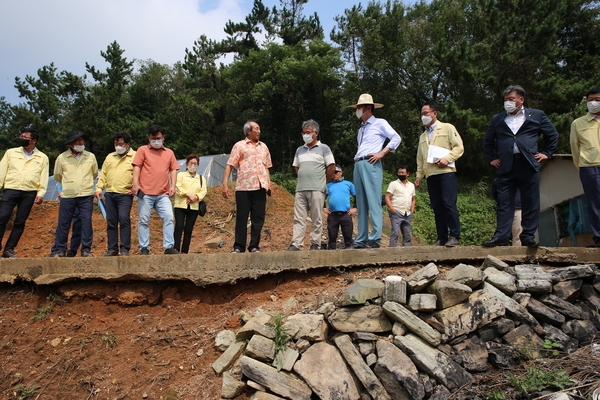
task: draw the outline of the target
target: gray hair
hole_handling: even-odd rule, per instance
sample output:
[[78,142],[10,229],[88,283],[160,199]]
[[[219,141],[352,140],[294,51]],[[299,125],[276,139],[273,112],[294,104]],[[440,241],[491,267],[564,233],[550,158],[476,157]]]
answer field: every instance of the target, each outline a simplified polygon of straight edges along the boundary
[[518,85],[510,85],[505,89],[503,93],[503,97],[507,96],[510,93],[514,91],[515,92],[520,96],[525,97],[526,97],[526,92],[522,86]]
[[318,133],[319,133],[319,124],[315,121],[311,119],[310,120],[304,121],[302,125],[302,128],[303,130],[307,128],[307,127],[311,127],[312,129]]
[[249,120],[244,124],[243,129],[244,135],[247,136],[248,132],[252,130],[252,128],[251,123],[256,122],[253,120]]

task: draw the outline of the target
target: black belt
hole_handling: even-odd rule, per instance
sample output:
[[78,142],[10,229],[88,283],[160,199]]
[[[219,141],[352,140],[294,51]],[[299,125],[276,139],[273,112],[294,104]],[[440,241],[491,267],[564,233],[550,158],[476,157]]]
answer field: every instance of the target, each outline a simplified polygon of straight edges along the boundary
[[349,212],[347,211],[334,211],[336,212],[331,212],[331,214],[341,215],[346,214]]
[[521,158],[522,156],[522,154],[520,153],[513,153],[513,158]]
[[367,155],[369,156],[360,157],[355,159],[354,161],[357,162],[365,160],[369,160],[372,156],[373,155]]

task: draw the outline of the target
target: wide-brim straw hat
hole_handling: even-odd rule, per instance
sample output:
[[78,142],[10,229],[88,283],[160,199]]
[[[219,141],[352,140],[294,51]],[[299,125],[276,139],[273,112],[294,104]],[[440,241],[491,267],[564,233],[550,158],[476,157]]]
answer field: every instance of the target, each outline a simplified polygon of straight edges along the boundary
[[376,103],[373,101],[373,97],[369,94],[361,94],[356,104],[348,106],[348,107],[355,108],[360,105],[373,105],[375,109],[376,108],[382,108],[384,105],[380,103]]

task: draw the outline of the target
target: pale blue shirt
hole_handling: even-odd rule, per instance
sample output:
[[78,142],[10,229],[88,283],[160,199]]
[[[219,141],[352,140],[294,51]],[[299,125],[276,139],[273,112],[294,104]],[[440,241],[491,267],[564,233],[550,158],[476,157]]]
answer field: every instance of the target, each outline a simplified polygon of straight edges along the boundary
[[393,153],[401,143],[401,139],[399,135],[390,125],[385,119],[377,118],[371,116],[365,123],[364,121],[359,129],[357,138],[358,144],[358,149],[354,158],[357,159],[380,152],[383,148],[386,139],[390,140],[387,146]]

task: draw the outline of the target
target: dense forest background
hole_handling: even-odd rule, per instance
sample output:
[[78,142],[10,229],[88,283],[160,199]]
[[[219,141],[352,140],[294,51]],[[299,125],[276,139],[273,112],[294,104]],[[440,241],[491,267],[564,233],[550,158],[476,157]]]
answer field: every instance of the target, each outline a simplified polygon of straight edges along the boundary
[[[243,137],[242,126],[247,119],[254,119],[261,125],[262,139],[271,149],[275,173],[290,174],[294,151],[301,143],[301,121],[313,118],[321,125],[321,140],[331,146],[338,163],[346,167],[346,176],[351,176],[358,121],[349,105],[355,103],[360,93],[370,93],[386,107],[376,111],[376,116],[386,118],[404,139],[397,152],[386,157],[384,167],[390,173],[402,163],[414,168],[417,142],[422,129],[419,112],[423,102],[434,100],[442,106],[441,120],[455,124],[465,143],[465,155],[457,162],[460,179],[476,182],[493,174],[481,154],[482,139],[491,117],[502,109],[501,91],[510,84],[521,84],[528,92],[526,106],[543,109],[560,132],[558,153],[569,153],[568,136],[571,120],[585,113],[584,92],[600,83],[600,0],[434,0],[408,5],[398,1],[375,1],[341,10],[327,42],[318,15],[304,15],[303,6],[309,0],[281,0],[280,7],[266,8],[260,0],[255,0],[252,12],[242,21],[225,24],[226,39],[217,43],[202,35],[182,53],[183,61],[170,66],[149,60],[127,60],[126,51],[115,41],[100,53],[109,65],[104,71],[86,63],[86,76],[57,70],[53,64],[39,67],[36,76],[15,77],[15,85],[23,101],[13,106],[0,96],[0,152],[17,145],[18,129],[31,125],[43,134],[38,147],[49,155],[51,163],[64,148],[64,136],[70,129],[79,129],[90,136],[85,148],[95,153],[100,163],[113,148],[111,138],[118,130],[132,133],[134,148],[147,142],[147,126],[157,122],[167,129],[166,143],[180,159],[193,152],[201,155],[228,153],[232,145]],[[220,62],[227,54],[232,63]]]

